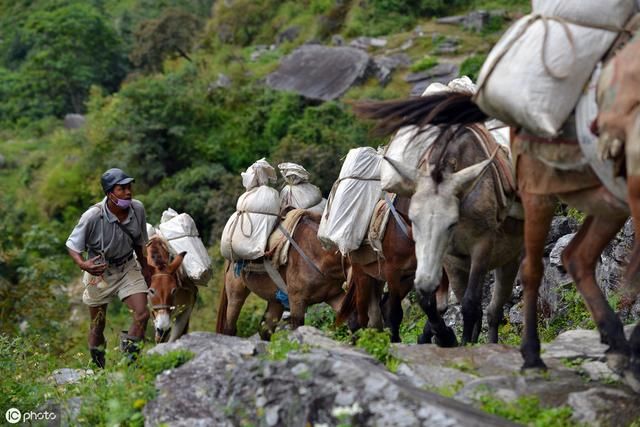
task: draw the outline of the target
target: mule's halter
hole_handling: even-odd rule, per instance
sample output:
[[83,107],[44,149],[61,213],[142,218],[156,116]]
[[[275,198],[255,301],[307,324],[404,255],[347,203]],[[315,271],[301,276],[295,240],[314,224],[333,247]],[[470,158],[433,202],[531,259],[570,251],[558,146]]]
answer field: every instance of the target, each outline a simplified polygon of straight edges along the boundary
[[[166,304],[159,304],[157,305],[151,305],[151,309],[154,310],[158,310],[167,309],[171,311],[173,311],[176,307],[177,306]],[[173,277],[174,275],[173,274],[165,273],[156,273],[151,276],[152,278],[156,276],[169,276]]]

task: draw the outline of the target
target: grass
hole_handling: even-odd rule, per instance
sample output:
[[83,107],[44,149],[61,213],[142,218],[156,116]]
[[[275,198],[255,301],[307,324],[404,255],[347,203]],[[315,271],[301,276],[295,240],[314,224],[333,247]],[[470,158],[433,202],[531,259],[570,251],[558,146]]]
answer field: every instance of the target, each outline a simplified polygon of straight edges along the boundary
[[286,359],[289,352],[294,351],[299,351],[303,349],[303,347],[299,342],[290,339],[288,330],[281,330],[272,334],[269,344],[267,346],[265,358],[268,360],[277,361]]
[[392,372],[396,371],[401,362],[400,360],[393,356],[390,352],[390,336],[388,332],[384,331],[381,332],[374,329],[361,329],[356,334],[356,346],[366,351],[383,364]]
[[537,397],[533,396],[522,396],[511,402],[506,402],[487,393],[483,393],[478,398],[481,410],[502,417],[520,424],[538,427],[563,427],[574,426],[577,424],[571,419],[572,409],[567,406],[562,406],[550,408],[543,407]]
[[539,334],[541,342],[549,342],[556,338],[559,334],[567,330],[580,328],[583,329],[595,329],[596,326],[590,314],[585,305],[583,298],[578,292],[573,284],[568,285],[559,290],[560,296],[559,309],[557,315],[548,320],[541,320],[539,327]]
[[411,65],[410,70],[415,73],[427,70],[432,68],[436,66],[439,62],[438,58],[428,55]]

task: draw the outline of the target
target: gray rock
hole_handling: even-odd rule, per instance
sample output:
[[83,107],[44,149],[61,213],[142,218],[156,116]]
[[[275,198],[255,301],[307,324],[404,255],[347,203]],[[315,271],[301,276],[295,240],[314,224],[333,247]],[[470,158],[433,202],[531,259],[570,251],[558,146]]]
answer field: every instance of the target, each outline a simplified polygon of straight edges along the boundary
[[522,375],[501,375],[480,378],[468,383],[455,395],[456,399],[468,404],[477,405],[480,397],[485,394],[500,396],[505,400],[514,400],[521,396],[536,396],[544,406],[560,406],[566,404],[569,395],[574,392],[587,390],[589,386],[578,373],[568,370],[552,370],[544,375],[533,373]]
[[342,46],[345,44],[345,40],[344,39],[341,35],[337,34],[336,34],[331,37],[331,44],[335,46]]
[[599,361],[588,361],[580,365],[580,371],[587,375],[591,380],[596,381],[608,382],[617,381],[621,380],[620,376],[615,373],[608,367],[606,363]]
[[413,34],[418,37],[424,37],[425,35],[423,28],[419,26],[416,26],[413,31]]
[[483,10],[479,10],[470,12],[465,18],[463,25],[465,29],[473,31],[480,32],[486,27],[490,20],[491,16],[489,12]]
[[604,360],[604,353],[607,347],[605,344],[600,343],[600,337],[598,331],[594,330],[577,329],[568,331],[561,333],[552,343],[543,343],[542,346],[544,358],[568,359],[569,360],[575,359]]
[[429,85],[436,82],[447,84],[458,76],[458,65],[451,63],[441,63],[430,69],[419,73],[409,74],[404,80],[414,84],[411,90],[411,96],[420,96]]
[[522,325],[524,322],[522,311],[521,312],[522,308],[519,303],[511,307],[508,314],[509,318],[509,322],[514,325]]
[[276,37],[275,44],[279,45],[286,42],[291,42],[295,40],[299,36],[300,32],[300,28],[297,26],[292,26],[279,33]]
[[[502,419],[486,414],[455,401],[411,386],[403,379],[389,372],[376,361],[355,351],[343,351],[335,341],[332,349],[318,348],[310,344],[325,346],[329,339],[313,328],[306,327],[295,337],[308,345],[303,352],[290,352],[284,361],[273,361],[249,356],[252,344],[246,340],[205,333],[190,334],[169,345],[163,345],[160,352],[183,348],[195,352],[195,358],[182,366],[163,373],[155,380],[159,395],[144,408],[145,423],[149,426],[165,423],[172,425],[288,425],[325,424],[334,425],[339,422],[360,425],[504,426],[512,424]],[[307,368],[308,374],[300,375]]]
[[439,18],[435,22],[439,24],[454,25],[463,25],[466,19],[466,15],[454,15],[456,16],[451,16]]
[[558,239],[556,243],[549,256],[550,265],[555,266],[562,266],[561,256],[563,251],[568,245],[571,241],[575,235],[575,232],[570,234],[564,235]]
[[64,118],[64,127],[67,129],[78,129],[83,127],[86,123],[86,119],[84,115],[78,114],[66,114]]
[[400,50],[404,51],[409,49],[413,46],[414,42],[413,39],[409,39],[402,43],[401,47],[400,45]]
[[292,91],[311,99],[324,100],[332,100],[341,96],[352,86],[364,78],[370,61],[369,55],[361,50],[348,47],[330,47],[314,45],[303,45],[282,60],[278,69],[267,77],[266,82],[271,88],[279,90]]
[[227,88],[231,86],[232,82],[230,78],[224,74],[223,73],[219,73],[216,82],[210,84],[207,91],[211,92],[216,89],[219,88]]
[[82,369],[62,368],[56,370],[52,372],[52,380],[58,385],[73,384],[78,382],[85,377],[89,375],[93,375],[95,373],[89,369]]
[[545,251],[544,255],[548,256],[555,244],[561,237],[572,233],[576,233],[579,227],[578,221],[573,218],[564,216],[555,216],[552,221],[549,233],[545,242]]
[[372,64],[374,74],[382,86],[385,85],[390,81],[392,72],[399,67],[405,67],[411,64],[411,59],[405,54],[402,53],[389,56],[380,56],[373,58]]
[[578,422],[593,426],[628,426],[640,417],[640,408],[638,396],[622,390],[604,387],[599,387],[584,391],[571,393],[568,398],[568,403],[573,409],[573,418]]

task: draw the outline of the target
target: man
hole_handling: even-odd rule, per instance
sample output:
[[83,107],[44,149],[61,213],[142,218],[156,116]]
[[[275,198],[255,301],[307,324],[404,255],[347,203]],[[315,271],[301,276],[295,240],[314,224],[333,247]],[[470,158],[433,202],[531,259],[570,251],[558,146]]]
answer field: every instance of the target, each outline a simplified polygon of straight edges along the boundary
[[[150,275],[143,249],[148,239],[146,228],[146,217],[143,203],[132,198],[131,184],[134,180],[119,169],[113,168],[106,171],[101,178],[101,185],[106,197],[99,203],[88,209],[82,216],[66,242],[68,253],[77,265],[84,271],[83,282],[84,286],[83,301],[89,308],[91,323],[88,340],[92,360],[100,369],[105,367],[105,350],[106,344],[104,334],[107,306],[116,294],[131,310],[133,319],[130,328],[121,335],[121,349],[131,361],[135,359],[149,319],[149,312],[147,308],[147,292]],[[88,255],[86,261],[81,254],[86,251]]]

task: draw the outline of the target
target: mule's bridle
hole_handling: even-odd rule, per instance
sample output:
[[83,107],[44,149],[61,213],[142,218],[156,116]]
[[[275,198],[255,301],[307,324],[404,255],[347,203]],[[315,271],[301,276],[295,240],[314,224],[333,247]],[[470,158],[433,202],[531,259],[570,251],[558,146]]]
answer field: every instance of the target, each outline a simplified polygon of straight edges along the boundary
[[[167,309],[171,311],[173,311],[176,307],[177,306],[166,304],[160,304],[156,305],[152,305],[150,306],[152,311],[156,310],[160,310]],[[152,274],[151,278],[155,277],[156,276],[169,276],[174,277],[174,274],[164,273],[154,273],[156,274]]]

